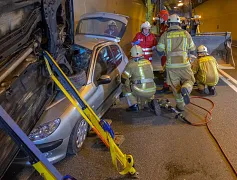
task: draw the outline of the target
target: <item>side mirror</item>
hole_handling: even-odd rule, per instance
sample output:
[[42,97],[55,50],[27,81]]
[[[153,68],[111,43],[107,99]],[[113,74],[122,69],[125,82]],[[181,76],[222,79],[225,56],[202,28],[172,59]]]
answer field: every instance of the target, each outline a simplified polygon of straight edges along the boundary
[[111,82],[111,79],[109,75],[102,75],[97,81],[98,86],[99,85],[102,84],[107,84]]

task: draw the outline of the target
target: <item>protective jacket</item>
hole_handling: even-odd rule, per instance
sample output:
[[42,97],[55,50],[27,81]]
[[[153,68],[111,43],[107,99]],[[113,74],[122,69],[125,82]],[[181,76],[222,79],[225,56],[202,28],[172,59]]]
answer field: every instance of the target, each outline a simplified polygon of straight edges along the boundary
[[125,84],[123,90],[125,96],[138,96],[146,98],[150,98],[155,94],[156,90],[156,86],[154,82],[154,78],[153,69],[151,64],[149,60],[144,59],[134,58],[130,60],[122,74],[122,82]]
[[189,33],[181,28],[180,26],[171,26],[167,31],[163,33],[159,40],[159,42],[157,46],[157,50],[161,52],[164,51],[166,55],[167,59],[166,64],[166,68],[181,68],[190,66],[190,64],[188,56],[188,51],[194,51],[196,47]]
[[206,56],[200,57],[199,58],[195,60],[192,64],[192,69],[194,74],[196,74],[196,80],[208,86],[215,86],[218,82],[219,78],[218,73],[218,66],[216,60],[213,56],[209,56],[210,55]]
[[158,37],[161,37],[162,34],[168,30],[168,25],[164,23],[163,22],[160,26],[160,33]]
[[137,33],[132,42],[133,43],[138,42],[140,43],[135,43],[138,45],[142,47],[144,54],[144,58],[148,60],[152,61],[152,47],[157,45],[157,43],[156,36],[154,34],[150,33],[147,36],[145,35],[141,32]]
[[[164,23],[163,22],[160,26],[160,32],[159,37],[161,37],[163,33],[167,31],[168,29],[168,25]],[[164,69],[166,62],[166,57],[164,54],[161,58],[161,64]]]

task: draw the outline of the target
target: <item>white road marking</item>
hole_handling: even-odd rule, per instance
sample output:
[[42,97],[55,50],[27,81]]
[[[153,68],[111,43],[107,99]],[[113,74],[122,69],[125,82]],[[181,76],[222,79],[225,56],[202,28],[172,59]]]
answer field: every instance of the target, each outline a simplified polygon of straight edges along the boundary
[[219,73],[220,79],[222,79],[228,86],[229,84],[230,89],[231,87],[236,93],[237,91],[237,87],[233,84],[220,74]]
[[227,80],[231,80],[233,83],[237,85],[237,80],[232,77],[227,73],[220,69],[218,69],[219,71],[223,76],[227,78]]

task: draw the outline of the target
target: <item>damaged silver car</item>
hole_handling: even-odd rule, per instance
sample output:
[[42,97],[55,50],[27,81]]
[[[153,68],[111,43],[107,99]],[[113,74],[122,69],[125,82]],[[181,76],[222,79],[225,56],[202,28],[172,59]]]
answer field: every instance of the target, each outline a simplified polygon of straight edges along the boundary
[[[76,87],[80,93],[94,110],[99,117],[102,117],[105,112],[109,109],[121,93],[121,75],[128,61],[127,57],[121,48],[118,43],[124,34],[128,20],[126,16],[103,12],[99,13],[86,14],[81,17],[77,26],[76,35],[69,37],[69,41],[71,44],[64,43],[60,52],[65,51],[65,57],[63,53],[62,55],[64,59],[66,57],[68,64],[63,64],[59,63],[64,72],[65,72]],[[50,162],[54,163],[59,161],[66,157],[67,154],[76,154],[81,149],[89,128],[87,123],[73,106],[56,86],[56,95],[52,102],[46,107],[35,127],[30,133],[29,137],[44,154]],[[22,153],[20,153],[13,163],[28,164],[28,158]],[[105,33],[109,27],[112,20],[116,24],[117,34],[109,34]],[[73,22],[72,9],[69,12],[69,17],[72,17],[66,22]],[[58,63],[64,61],[57,58]]]

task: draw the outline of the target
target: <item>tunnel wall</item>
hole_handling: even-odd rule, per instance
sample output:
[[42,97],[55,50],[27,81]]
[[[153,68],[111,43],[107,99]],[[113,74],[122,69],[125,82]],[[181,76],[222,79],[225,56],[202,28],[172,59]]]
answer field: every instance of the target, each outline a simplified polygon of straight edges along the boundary
[[130,17],[128,23],[127,29],[125,34],[120,44],[125,51],[126,54],[128,54],[131,47],[130,43],[132,39],[135,35],[140,29],[140,24],[145,21],[145,15],[146,11],[144,3],[140,0],[74,0],[75,21],[76,25],[81,15],[86,13],[97,12],[108,12],[121,14],[126,15]]
[[200,31],[203,32],[227,32],[227,31],[232,33],[232,39],[236,41],[237,41],[237,0],[208,0],[208,1],[195,8],[195,14],[201,15],[202,16],[201,20]]

